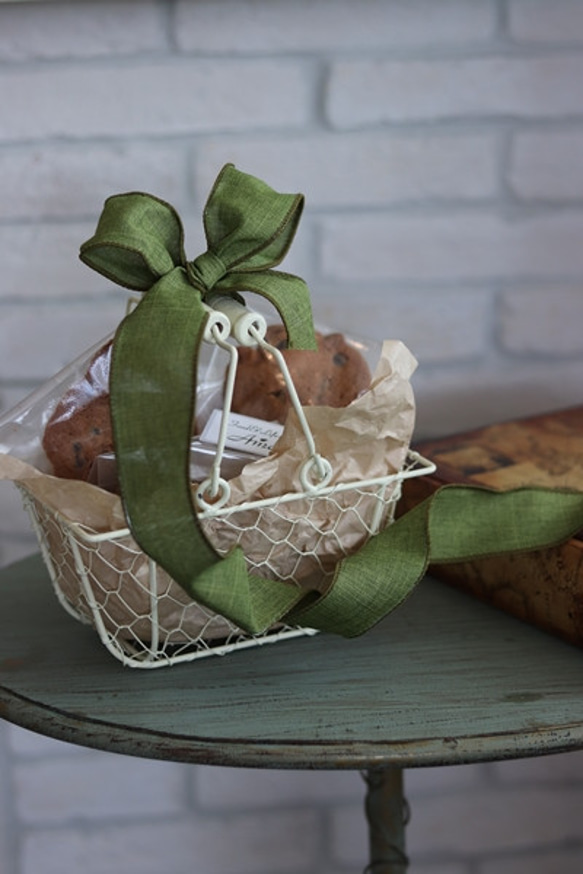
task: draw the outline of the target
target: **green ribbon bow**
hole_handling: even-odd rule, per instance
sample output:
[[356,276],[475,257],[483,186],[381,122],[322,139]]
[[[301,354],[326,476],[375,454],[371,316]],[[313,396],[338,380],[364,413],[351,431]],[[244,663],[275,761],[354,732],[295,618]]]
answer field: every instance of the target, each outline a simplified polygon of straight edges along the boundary
[[183,227],[175,210],[162,200],[140,192],[111,196],[106,202],[94,236],[81,246],[80,257],[86,264],[126,288],[146,292],[137,307],[120,324],[114,340],[110,380],[111,409],[121,492],[128,524],[138,545],[199,602],[234,619],[244,628],[260,630],[275,621],[297,601],[301,593],[295,587],[248,576],[242,550],[237,547],[222,559],[204,535],[193,505],[188,470],[198,354],[208,316],[203,300],[210,291],[237,296],[242,291],[256,292],[273,303],[286,327],[290,347],[316,348],[308,288],[300,277],[271,269],[283,259],[294,237],[303,207],[303,196],[277,193],[265,183],[228,165],[221,170],[203,212],[208,250],[191,262],[185,257]]
[[327,593],[321,597],[288,583],[250,575],[240,546],[221,559],[203,533],[194,507],[188,470],[198,354],[208,314],[203,301],[211,290],[236,296],[242,291],[257,292],[278,309],[292,347],[315,348],[315,341],[308,289],[299,277],[271,269],[283,259],[293,239],[303,208],[303,196],[277,193],[262,181],[226,165],[220,172],[203,212],[208,250],[193,261],[185,259],[183,227],[175,210],[167,203],[142,192],[119,195],[107,199],[94,236],[80,247],[83,262],[121,285],[145,293],[137,308],[120,323],[114,342],[110,381],[112,417],[121,491],[128,524],[138,545],[196,600],[254,634],[283,619],[350,636],[361,634],[404,600],[424,574],[430,562],[460,561],[501,552],[533,549],[568,538],[583,525],[583,494],[525,488],[502,494],[481,488],[446,487],[370,540],[360,551],[339,563]]

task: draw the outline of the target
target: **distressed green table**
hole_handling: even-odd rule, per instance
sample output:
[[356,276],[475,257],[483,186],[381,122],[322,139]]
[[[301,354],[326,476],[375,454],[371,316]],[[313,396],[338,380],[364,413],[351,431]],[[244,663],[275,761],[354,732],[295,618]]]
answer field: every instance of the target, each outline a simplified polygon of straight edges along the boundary
[[392,874],[406,869],[402,784],[403,768],[518,758],[583,748],[583,652],[427,578],[405,605],[364,636],[351,642],[324,634],[154,671],[133,671],[120,665],[105,651],[92,630],[76,622],[59,606],[39,557],[33,557],[0,571],[0,715],[13,723],[65,741],[129,755],[191,763],[294,769],[360,769],[369,783],[365,803],[370,835],[370,874]]

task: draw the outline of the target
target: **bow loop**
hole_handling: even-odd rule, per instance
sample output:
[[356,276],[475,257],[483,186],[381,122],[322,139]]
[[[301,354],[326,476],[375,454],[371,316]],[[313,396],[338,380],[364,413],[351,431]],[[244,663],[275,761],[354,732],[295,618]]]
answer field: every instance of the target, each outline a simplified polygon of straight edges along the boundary
[[203,220],[208,250],[191,261],[186,261],[183,225],[175,209],[168,203],[150,194],[136,191],[107,198],[94,235],[80,247],[80,259],[101,274],[127,288],[147,292],[174,270],[180,271],[180,281],[186,281],[203,297],[211,289],[237,297],[240,292],[253,291],[274,305],[286,327],[290,347],[316,349],[309,291],[302,278],[270,269],[283,259],[293,240],[303,209],[303,195],[279,193],[262,181],[227,164],[219,174],[206,203]]
[[213,252],[209,250],[196,258],[194,261],[187,263],[186,268],[189,280],[195,286],[201,284],[206,292],[212,290],[215,286],[227,273],[227,268],[222,259]]
[[220,257],[230,270],[236,268],[238,272],[252,272],[274,267],[283,260],[293,240],[303,211],[304,195],[279,193],[257,178],[240,172],[231,164],[227,164],[219,174],[205,206],[203,220],[208,247]]
[[95,233],[80,249],[80,257],[82,261],[106,277],[127,288],[139,291],[148,291],[158,279],[185,263],[183,227],[179,216],[171,205],[151,195],[139,192],[131,192],[110,197],[106,200]]

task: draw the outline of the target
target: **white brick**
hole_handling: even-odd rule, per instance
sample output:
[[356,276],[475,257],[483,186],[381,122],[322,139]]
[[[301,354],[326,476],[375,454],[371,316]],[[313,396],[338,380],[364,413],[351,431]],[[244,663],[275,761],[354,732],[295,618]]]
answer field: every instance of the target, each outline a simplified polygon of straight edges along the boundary
[[472,119],[484,117],[553,118],[583,112],[583,92],[572,85],[583,77],[583,58],[577,55],[551,56],[545,57],[521,57],[515,56],[403,61],[382,59],[344,60],[333,64],[328,85],[326,109],[329,120],[336,128],[352,128],[370,124],[443,119]]
[[567,200],[583,198],[583,135],[580,131],[525,132],[517,134],[514,139],[509,174],[509,182],[513,190],[519,197]]
[[162,870],[176,874],[226,874],[298,874],[314,870],[320,824],[319,818],[309,811],[285,813],[263,811],[260,815],[231,817],[227,820],[208,818],[180,821],[170,824],[151,822],[140,825],[125,824],[123,828],[104,827],[87,832],[71,829],[32,830],[24,840],[21,874],[104,874],[122,870],[126,874],[159,874]]
[[583,784],[583,752],[571,752],[562,754],[543,756],[536,758],[493,763],[489,766],[498,783],[503,784],[509,783],[513,785],[530,783],[551,784],[565,784],[577,782]]
[[565,290],[558,288],[548,288],[530,291],[515,291],[505,293],[502,298],[500,310],[500,339],[504,348],[514,353],[525,354],[542,354],[559,357],[583,353],[583,293],[580,288]]
[[0,219],[38,219],[50,217],[95,216],[96,222],[106,196],[133,190],[146,191],[170,202],[181,212],[186,205],[186,160],[180,149],[169,146],[121,144],[117,145],[70,146],[22,148],[8,148],[0,152]]
[[193,772],[195,796],[197,807],[204,810],[233,810],[295,805],[309,805],[358,799],[364,795],[364,784],[354,772],[301,772],[251,769],[199,768]]
[[493,850],[524,848],[535,844],[541,847],[563,841],[580,839],[581,833],[580,806],[583,801],[583,791],[564,787],[542,791],[529,787],[523,790],[508,787],[503,794],[484,787],[475,793],[433,799],[423,798],[416,800],[415,811],[408,828],[409,845],[413,852],[433,855],[444,852],[471,853],[476,854]]
[[117,821],[147,816],[169,816],[179,814],[184,804],[185,769],[175,764],[109,755],[95,755],[83,757],[60,758],[55,761],[40,761],[17,764],[14,770],[14,779],[17,811],[22,822],[28,825],[65,825],[70,819],[95,821],[102,820]]
[[413,379],[417,402],[416,439],[441,436],[514,418],[548,412],[581,403],[581,359],[555,363],[550,367],[548,360],[534,360],[527,358],[511,361],[501,355],[495,355],[491,361],[467,364],[461,373],[459,368],[419,367]]
[[78,302],[90,293],[103,293],[104,288],[112,290],[113,286],[78,260],[79,245],[93,235],[102,203],[95,211],[95,220],[90,222],[21,225],[7,223],[0,226],[0,253],[2,260],[2,282],[0,286],[0,299],[37,300],[45,298],[69,298]]
[[558,276],[579,276],[583,271],[583,248],[580,243],[583,232],[583,215],[562,213],[538,215],[512,221],[494,215],[458,212],[422,216],[408,215],[395,216],[371,215],[332,217],[322,222],[322,269],[327,278],[347,281],[402,280],[429,281]]
[[583,850],[575,848],[549,852],[539,851],[522,854],[518,857],[506,859],[497,858],[489,861],[482,862],[479,869],[479,874],[556,874],[579,874],[583,869]]
[[579,0],[510,0],[508,17],[510,34],[518,40],[540,43],[548,43],[561,42],[571,44],[583,41],[583,6]]
[[432,199],[481,198],[494,197],[497,191],[497,169],[496,138],[493,134],[423,135],[357,133],[341,136],[336,134],[298,135],[277,139],[269,138],[207,138],[197,150],[193,164],[198,191],[216,168],[229,161],[251,173],[267,180],[279,190],[289,191],[302,190],[306,196],[307,208],[393,204],[399,202]]
[[348,289],[344,292],[337,289],[328,296],[318,296],[315,309],[321,322],[344,331],[375,340],[400,339],[408,346],[418,360],[421,367],[430,364],[459,361],[478,357],[486,353],[490,342],[493,305],[490,292],[458,291],[405,292],[401,291],[373,293]]
[[102,304],[85,305],[76,307],[72,305],[37,305],[33,308],[23,307],[10,307],[7,312],[0,309],[0,373],[9,378],[35,380],[46,380],[75,358],[115,329],[123,314],[123,308],[108,300]]
[[115,55],[164,49],[166,45],[158,4],[152,0],[142,0],[138,3],[129,0],[98,2],[54,2],[49,6],[37,4],[12,4],[0,8],[0,60],[9,62],[34,60]]
[[305,122],[309,115],[309,80],[300,64],[284,60],[260,60],[236,61],[228,60],[154,61],[115,66],[80,65],[74,67],[48,66],[31,71],[14,68],[5,69],[0,75],[0,106],[10,106],[10,113],[5,113],[0,138],[4,142],[47,137],[88,137],[186,134],[222,130],[238,130],[246,128],[293,128]]
[[441,0],[438,12],[431,0],[390,0],[380,3],[375,0],[359,0],[357,5],[348,0],[302,0],[292,3],[274,3],[269,0],[242,2],[235,0],[205,0],[195,3],[178,0],[175,21],[175,38],[180,48],[187,51],[226,53],[251,53],[262,52],[395,48],[457,44],[488,39],[492,34],[495,18],[494,6],[488,3],[469,4],[461,0]]

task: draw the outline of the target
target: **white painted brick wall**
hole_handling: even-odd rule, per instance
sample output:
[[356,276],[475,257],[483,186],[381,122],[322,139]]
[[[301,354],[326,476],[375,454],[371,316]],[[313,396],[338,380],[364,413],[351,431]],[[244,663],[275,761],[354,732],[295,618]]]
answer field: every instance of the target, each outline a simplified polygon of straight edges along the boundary
[[[0,141],[9,142],[49,137],[72,138],[185,135],[218,130],[242,130],[248,127],[265,128],[283,127],[293,129],[307,122],[310,114],[310,71],[293,59],[260,59],[247,61],[203,59],[191,61],[174,59],[108,65],[88,63],[74,67],[52,66],[23,70],[20,65],[0,71],[0,103],[12,106],[9,124],[0,129]],[[67,101],[60,99],[63,93],[67,94]]]
[[177,0],[175,17],[175,39],[182,50],[206,53],[239,54],[287,51],[297,52],[401,50],[405,48],[447,47],[479,43],[490,38],[496,27],[496,8],[494,3],[466,3],[462,0],[441,0],[438,11],[431,0],[389,0],[380,4],[374,0],[360,0],[357,17],[351,0],[336,0],[332,12],[328,0],[300,0],[291,4],[274,3],[269,0],[259,0],[242,4],[234,0],[205,0],[194,4],[184,0]]
[[559,409],[580,403],[581,359],[551,362],[546,357],[540,358],[519,357],[510,359],[501,354],[497,365],[486,367],[483,360],[465,361],[463,386],[455,367],[420,367],[414,376],[417,401],[417,431],[423,437],[439,434],[443,435],[508,419],[527,416],[539,411]]
[[556,0],[551,4],[543,0],[509,0],[509,32],[517,41],[548,44],[558,43],[575,44],[583,44],[583,8],[579,0]]
[[551,119],[583,112],[583,96],[578,88],[565,87],[565,83],[578,81],[583,73],[583,60],[579,54],[557,56],[533,57],[510,56],[443,58],[428,60],[356,59],[340,60],[332,64],[328,86],[326,109],[329,121],[333,127],[351,129],[365,125],[446,120],[464,121],[481,118]]
[[583,354],[583,295],[580,287],[566,290],[559,288],[547,287],[543,289],[536,289],[531,292],[523,290],[506,293],[501,300],[501,340],[503,347],[514,353],[529,353],[560,357],[576,356]]
[[183,144],[159,143],[155,141],[147,144],[135,143],[58,145],[42,143],[38,145],[8,147],[0,151],[0,219],[7,221],[27,220],[33,222],[61,218],[94,216],[96,208],[110,193],[129,190],[146,190],[172,202],[180,210],[186,209],[188,202],[184,182],[187,172],[187,155]]
[[101,291],[104,287],[104,280],[82,266],[77,257],[79,244],[93,232],[95,222],[60,223],[47,224],[14,222],[0,225],[0,244],[3,254],[5,269],[0,296],[0,303],[16,300],[24,304],[48,298],[53,300],[67,298],[71,300],[79,299],[80,292],[85,295]]
[[577,276],[583,271],[583,250],[580,243],[581,223],[579,215],[563,212],[509,219],[488,213],[454,211],[447,214],[382,216],[358,215],[333,217],[322,220],[322,270],[324,277],[335,281],[392,282],[479,282],[503,279],[533,279],[554,276],[564,277]]
[[[296,0],[84,0],[47,0],[40,3],[0,3],[0,411],[9,409],[30,390],[116,325],[127,296],[77,262],[78,247],[92,232],[105,197],[120,190],[145,189],[174,203],[183,216],[191,258],[202,248],[201,210],[217,170],[229,160],[278,188],[306,193],[306,211],[286,267],[307,278],[320,321],[379,339],[389,335],[405,340],[420,362],[415,378],[419,438],[581,402],[583,263],[583,6],[579,0]],[[362,779],[355,773],[261,771],[182,766],[89,752],[3,724],[0,728],[0,874],[154,874],[347,874],[363,870],[367,860]],[[541,759],[407,772],[406,787],[413,814],[407,837],[414,874],[579,874],[583,867],[583,753]],[[0,485],[0,566],[35,550],[35,543],[15,492]]]
[[105,0],[101,3],[83,3],[53,2],[50,15],[40,15],[26,5],[12,4],[2,11],[2,38],[0,46],[0,62],[14,62],[99,57],[154,52],[166,49],[168,44],[160,5],[153,0],[143,0],[138,4],[125,0]]
[[[323,209],[391,206],[435,200],[460,201],[486,200],[494,198],[498,192],[497,134],[490,132],[439,132],[434,134],[374,132],[356,132],[339,137],[333,133],[320,131],[313,134],[293,134],[283,140],[264,137],[209,138],[198,148],[193,161],[193,173],[199,189],[211,178],[216,167],[230,160],[253,173],[268,176],[281,190],[295,190],[298,178],[303,180],[311,209]],[[389,167],[395,168],[393,172],[387,173]]]
[[[125,298],[120,298],[120,302],[105,299],[103,303],[96,302],[79,307],[74,304],[52,303],[33,303],[28,307],[0,306],[0,368],[7,379],[39,381],[46,375],[54,373],[113,330],[123,315]],[[47,334],[51,339],[50,345],[46,343]]]
[[583,134],[577,130],[538,131],[521,132],[515,135],[508,179],[509,184],[517,197],[527,200],[543,200],[568,202],[583,198]]

